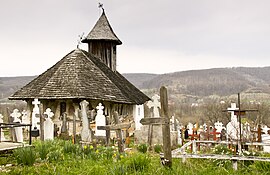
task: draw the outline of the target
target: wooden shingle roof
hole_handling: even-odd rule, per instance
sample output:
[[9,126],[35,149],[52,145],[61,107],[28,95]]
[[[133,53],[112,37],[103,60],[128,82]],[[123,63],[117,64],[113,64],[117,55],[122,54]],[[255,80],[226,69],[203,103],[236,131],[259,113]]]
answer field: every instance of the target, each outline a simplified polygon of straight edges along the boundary
[[96,57],[86,51],[79,49],[75,49],[46,71],[9,97],[12,100],[21,100],[38,98],[39,99],[81,99],[98,100],[115,102],[129,104],[142,104],[150,99],[127,80],[118,72],[114,72]]
[[99,19],[93,28],[90,32],[85,39],[82,40],[83,43],[87,43],[90,41],[102,40],[107,41],[111,41],[115,42],[119,45],[123,44],[122,43],[118,37],[117,37],[112,28],[106,16],[104,10],[103,12]]

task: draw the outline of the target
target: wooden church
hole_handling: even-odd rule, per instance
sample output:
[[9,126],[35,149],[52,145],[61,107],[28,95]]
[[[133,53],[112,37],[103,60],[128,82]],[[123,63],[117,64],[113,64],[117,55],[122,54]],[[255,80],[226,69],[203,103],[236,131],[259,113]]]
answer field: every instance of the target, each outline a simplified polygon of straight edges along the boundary
[[27,114],[32,117],[33,106],[32,101],[37,98],[42,104],[44,112],[46,108],[50,108],[54,114],[53,120],[59,120],[64,114],[69,121],[81,120],[80,116],[82,116],[75,111],[81,111],[83,107],[79,104],[83,101],[87,101],[89,105],[86,112],[89,116],[91,110],[95,110],[97,105],[100,103],[104,106],[104,115],[110,117],[114,111],[117,111],[119,115],[125,116],[133,114],[134,105],[138,105],[143,104],[150,99],[126,79],[116,70],[117,54],[117,45],[121,45],[122,43],[114,32],[103,10],[102,14],[93,28],[87,36],[81,41],[88,44],[88,51],[77,48],[69,53],[54,65],[36,78],[9,97],[10,100],[23,100],[27,102]]

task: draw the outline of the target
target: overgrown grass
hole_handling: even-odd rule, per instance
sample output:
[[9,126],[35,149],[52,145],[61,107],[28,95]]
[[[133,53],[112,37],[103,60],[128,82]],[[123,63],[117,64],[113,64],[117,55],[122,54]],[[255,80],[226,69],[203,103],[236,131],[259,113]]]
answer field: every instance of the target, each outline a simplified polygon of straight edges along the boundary
[[[216,160],[196,159],[187,159],[184,164],[181,159],[173,159],[173,163],[171,168],[163,167],[160,162],[159,154],[152,152],[143,153],[135,149],[128,153],[119,154],[116,148],[110,147],[97,146],[96,148],[90,145],[86,146],[74,145],[69,141],[55,140],[56,141],[35,142],[33,147],[17,149],[12,157],[18,162],[11,161],[14,166],[8,168],[9,172],[0,172],[0,174],[68,174],[80,174],[87,175],[89,174],[106,175],[110,174],[115,175],[124,175],[128,174],[145,175],[159,174],[166,175],[181,175],[208,174],[206,175],[225,174],[267,174],[270,170],[270,163],[264,162],[256,162],[247,165],[244,161],[239,161],[238,165],[239,169],[236,171],[232,169],[232,164],[229,160],[225,164],[219,162],[218,165]],[[227,151],[225,147],[220,147],[215,150],[224,153]],[[3,163],[10,163],[7,161],[3,161]],[[10,157],[9,160],[13,160]]]

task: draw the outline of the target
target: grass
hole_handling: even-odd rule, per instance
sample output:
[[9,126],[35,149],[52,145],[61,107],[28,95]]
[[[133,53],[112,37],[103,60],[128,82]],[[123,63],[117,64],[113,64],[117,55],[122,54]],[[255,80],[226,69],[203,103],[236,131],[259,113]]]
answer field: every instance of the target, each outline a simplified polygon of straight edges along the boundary
[[[209,175],[220,174],[266,174],[270,171],[270,163],[266,162],[255,162],[248,164],[240,160],[238,164],[239,169],[236,171],[232,169],[232,164],[230,161],[222,162],[214,160],[198,159],[188,159],[184,164],[181,159],[173,159],[173,163],[171,168],[163,167],[160,162],[159,154],[152,152],[143,153],[137,150],[136,148],[128,153],[118,154],[116,147],[107,147],[99,146],[95,148],[91,145],[82,147],[79,145],[73,145],[70,141],[54,140],[56,141],[35,142],[34,147],[18,149],[6,159],[0,159],[1,164],[4,165],[10,163],[14,165],[12,166],[4,168],[5,171],[0,170],[0,174],[45,174],[52,175],[57,174],[85,175],[89,174],[106,175],[110,174],[115,175],[124,175],[128,174],[135,175],[154,175],[190,175],[205,174]],[[224,152],[224,148],[222,147],[215,150],[219,152]]]

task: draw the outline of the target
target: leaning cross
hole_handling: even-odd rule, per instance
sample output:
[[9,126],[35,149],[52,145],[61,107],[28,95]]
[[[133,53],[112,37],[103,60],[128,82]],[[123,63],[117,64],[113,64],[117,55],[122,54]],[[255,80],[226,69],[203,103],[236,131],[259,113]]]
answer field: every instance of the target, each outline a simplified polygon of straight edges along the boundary
[[[143,125],[162,125],[163,144],[164,156],[162,159],[165,161],[161,163],[164,165],[170,167],[172,166],[172,159],[171,148],[170,129],[170,121],[168,113],[168,101],[167,90],[163,85],[160,89],[160,102],[161,116],[163,117],[156,118],[158,117],[148,118],[142,118],[139,122]],[[149,139],[149,134],[148,137]]]
[[[122,132],[121,134],[122,129],[126,129],[130,128],[131,124],[129,123],[119,123],[119,119],[118,114],[117,112],[114,112],[113,117],[115,121],[115,125],[98,126],[97,125],[97,129],[102,130],[116,130],[117,137],[118,141],[118,149],[119,153],[125,152],[124,151],[124,149],[122,141],[123,140],[122,137]],[[107,137],[108,137],[107,133],[106,136]]]

